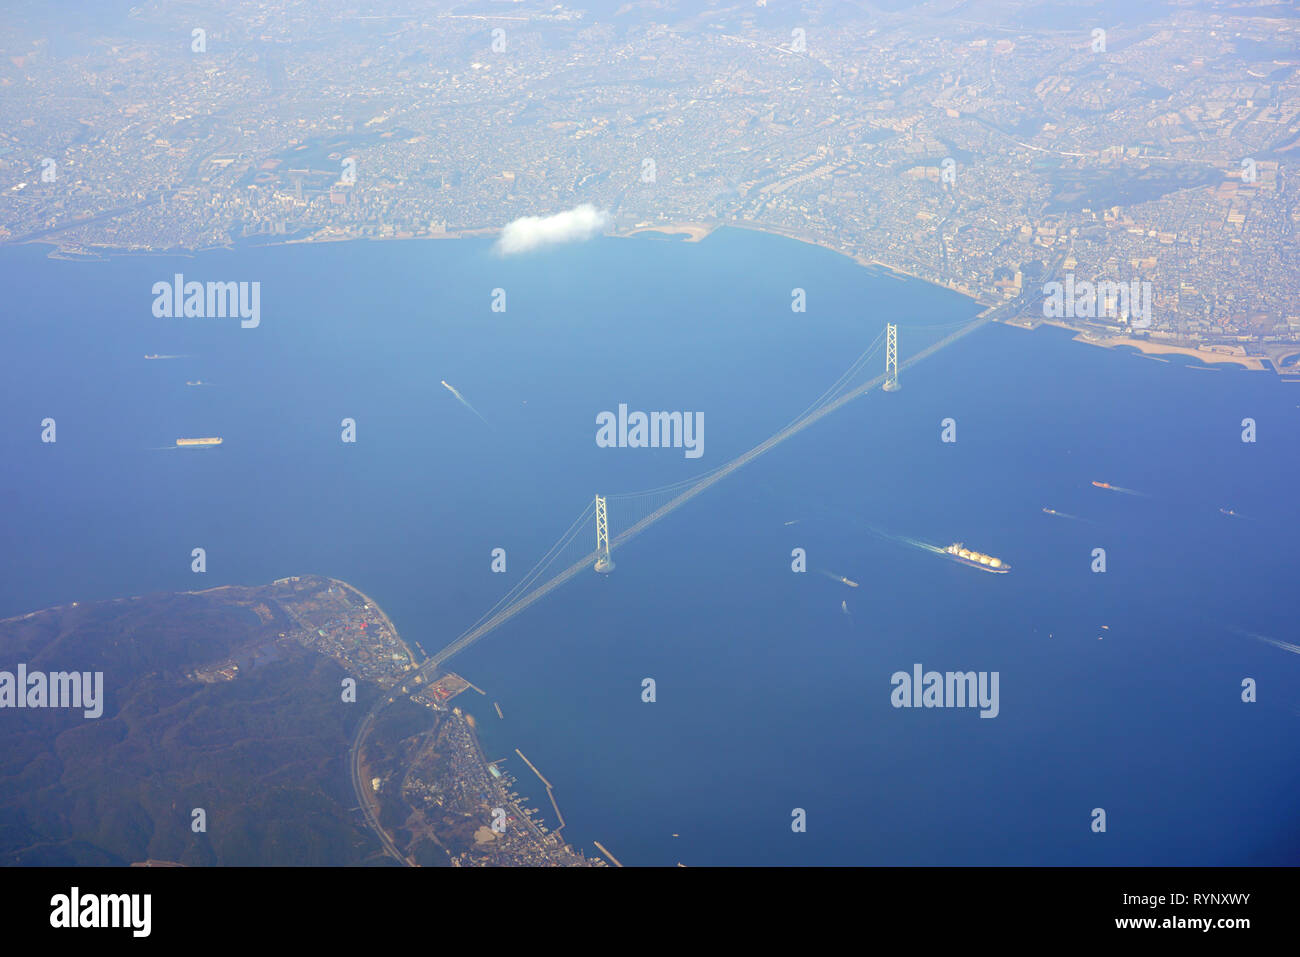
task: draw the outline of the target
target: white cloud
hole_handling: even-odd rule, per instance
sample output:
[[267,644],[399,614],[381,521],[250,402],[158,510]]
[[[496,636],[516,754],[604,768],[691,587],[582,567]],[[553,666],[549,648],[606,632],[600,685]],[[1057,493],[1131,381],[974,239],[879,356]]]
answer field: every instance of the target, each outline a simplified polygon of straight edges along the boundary
[[587,240],[600,233],[609,221],[608,213],[589,204],[584,204],[567,211],[544,217],[526,216],[513,221],[504,227],[495,246],[497,252],[506,255],[528,251],[548,245]]

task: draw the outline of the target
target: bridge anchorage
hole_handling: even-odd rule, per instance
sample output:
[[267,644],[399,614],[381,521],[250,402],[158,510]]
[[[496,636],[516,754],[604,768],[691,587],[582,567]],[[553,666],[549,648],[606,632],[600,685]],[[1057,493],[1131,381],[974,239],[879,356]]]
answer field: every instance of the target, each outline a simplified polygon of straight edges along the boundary
[[596,546],[597,556],[594,566],[595,571],[605,575],[615,569],[615,565],[610,555],[608,529],[606,498],[596,494],[595,498],[596,518]]
[[896,324],[887,324],[886,369],[886,380],[882,387],[884,391],[889,392],[899,391],[897,360],[897,329]]

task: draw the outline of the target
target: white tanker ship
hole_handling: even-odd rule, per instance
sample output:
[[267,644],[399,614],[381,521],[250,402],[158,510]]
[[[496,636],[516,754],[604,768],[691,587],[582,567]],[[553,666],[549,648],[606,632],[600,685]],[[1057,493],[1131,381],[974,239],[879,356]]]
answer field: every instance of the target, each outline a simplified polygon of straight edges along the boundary
[[991,573],[1005,573],[1010,570],[1010,566],[998,558],[971,550],[966,548],[962,542],[952,543],[944,552],[955,560]]

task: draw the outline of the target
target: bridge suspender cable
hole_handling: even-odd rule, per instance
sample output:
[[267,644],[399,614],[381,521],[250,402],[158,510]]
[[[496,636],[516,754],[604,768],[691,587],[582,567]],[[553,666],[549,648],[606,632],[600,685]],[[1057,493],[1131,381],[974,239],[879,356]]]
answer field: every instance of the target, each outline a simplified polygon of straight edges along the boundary
[[[528,593],[512,600],[544,573],[545,568],[558,557],[580,531],[594,505],[588,505],[566,533],[536,566],[468,631],[423,663],[417,673],[436,669],[445,661],[595,563],[600,553],[594,550]],[[656,494],[663,494],[684,486],[684,490],[610,541],[610,546],[621,545],[690,499],[781,442],[885,381],[888,376],[880,375],[833,401],[821,404],[827,394],[835,394],[838,384],[814,404],[814,410],[736,459],[702,477],[649,491]],[[403,863],[413,863],[403,857],[373,812],[361,778],[361,762],[365,741],[374,725],[376,714],[395,698],[381,695],[359,725],[354,737],[351,752],[351,774],[354,791],[367,823],[377,834],[386,853]],[[996,310],[990,309],[974,320],[906,360],[899,368],[908,368],[959,338],[993,320]],[[840,378],[841,384],[853,371]]]
[[[684,490],[610,540],[610,547],[622,545],[680,506],[777,445],[852,401],[886,382],[887,374],[881,374],[826,404],[814,405],[814,409],[747,452],[702,477],[636,495],[660,493],[685,485]],[[518,595],[576,534],[573,528],[586,520],[586,510],[570,530],[533,571],[490,611],[488,615],[421,665],[421,670],[436,669],[444,662],[525,609],[596,562],[599,553],[593,550],[538,587],[512,601],[507,601],[511,595]],[[992,309],[898,364],[900,370],[909,368],[960,338],[993,320]],[[850,373],[863,361],[865,354],[850,369]],[[879,338],[868,353],[878,346]],[[834,385],[827,395],[837,390]],[[849,373],[838,381],[843,382]]]

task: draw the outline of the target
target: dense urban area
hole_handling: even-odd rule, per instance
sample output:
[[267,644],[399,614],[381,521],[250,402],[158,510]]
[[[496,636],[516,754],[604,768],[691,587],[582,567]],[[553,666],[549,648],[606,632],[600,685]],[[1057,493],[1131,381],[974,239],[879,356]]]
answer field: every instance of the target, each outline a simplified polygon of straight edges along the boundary
[[7,56],[0,63],[0,242],[52,242],[62,255],[220,246],[242,241],[452,237],[494,231],[520,216],[551,214],[587,202],[609,214],[609,233],[669,227],[701,235],[718,226],[745,226],[795,237],[962,291],[988,305],[1015,299],[1054,276],[1111,290],[1049,309],[1034,298],[1030,318],[1195,346],[1212,344],[1289,364],[1300,340],[1294,168],[1300,137],[1297,19],[1287,3],[1157,4],[1117,25],[1097,20],[1098,7],[948,0],[911,6],[831,3],[633,4],[598,14],[552,2],[489,3],[288,1],[223,5],[143,3],[121,19],[85,24],[86,39],[51,42],[49,16],[21,9],[0,28]]

